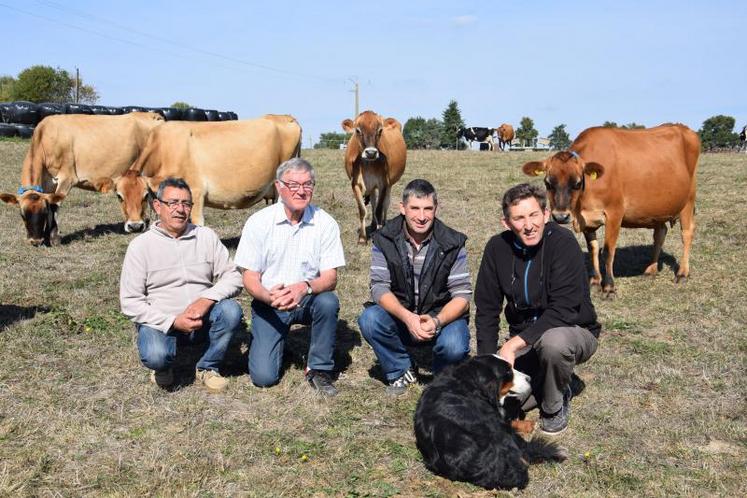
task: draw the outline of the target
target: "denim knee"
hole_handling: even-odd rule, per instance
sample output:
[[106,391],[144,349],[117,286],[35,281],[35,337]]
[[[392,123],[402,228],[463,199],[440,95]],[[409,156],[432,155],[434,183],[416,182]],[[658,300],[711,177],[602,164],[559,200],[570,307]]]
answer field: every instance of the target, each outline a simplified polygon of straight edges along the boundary
[[437,344],[434,351],[445,363],[454,363],[462,360],[468,356],[469,352],[469,343],[465,344],[465,341],[460,337],[455,334],[446,337]]
[[252,370],[249,372],[252,383],[256,386],[262,388],[267,387],[271,387],[279,382],[279,371],[274,374],[270,371],[266,369],[260,370]]
[[324,292],[314,296],[313,309],[315,314],[320,314],[324,316],[338,316],[340,306],[338,296],[333,292]]
[[215,304],[216,310],[219,314],[217,318],[224,321],[229,329],[234,329],[238,327],[241,321],[243,315],[243,311],[239,303],[232,299],[225,299]]
[[140,359],[144,366],[150,369],[158,371],[164,370],[170,367],[173,361],[166,342],[165,341],[161,342],[150,341],[147,347],[139,347]]
[[359,330],[365,339],[370,342],[370,341],[378,327],[377,327],[381,322],[381,314],[386,313],[380,306],[376,305],[364,309],[363,313],[359,316],[358,321]]

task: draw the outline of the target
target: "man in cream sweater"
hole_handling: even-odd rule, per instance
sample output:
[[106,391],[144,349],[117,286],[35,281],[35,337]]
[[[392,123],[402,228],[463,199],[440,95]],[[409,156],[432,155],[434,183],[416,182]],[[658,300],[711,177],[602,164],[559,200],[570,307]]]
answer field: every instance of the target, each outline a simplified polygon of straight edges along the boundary
[[160,219],[148,231],[130,242],[123,264],[120,283],[120,300],[122,313],[129,317],[136,325],[138,333],[138,346],[141,362],[151,370],[151,382],[165,388],[174,384],[172,365],[177,353],[177,345],[207,342],[207,349],[196,365],[196,381],[212,392],[224,391],[229,381],[220,375],[219,369],[232,337],[240,325],[242,314],[241,306],[233,299],[243,288],[241,276],[217,234],[209,228],[190,224],[190,213],[192,206],[191,190],[185,181],[179,178],[166,178],[159,186],[153,206]]

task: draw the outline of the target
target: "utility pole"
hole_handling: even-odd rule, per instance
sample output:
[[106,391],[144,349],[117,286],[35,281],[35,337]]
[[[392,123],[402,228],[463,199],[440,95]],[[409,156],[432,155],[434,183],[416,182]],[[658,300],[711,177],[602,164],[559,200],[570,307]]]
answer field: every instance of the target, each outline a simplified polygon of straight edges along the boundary
[[354,119],[358,116],[359,112],[359,84],[357,78],[349,78],[349,82],[350,81],[353,83],[354,87],[353,89],[348,91],[355,93],[355,105],[353,119]]
[[80,82],[79,69],[80,68],[76,67],[76,74],[75,95],[75,104],[79,103],[80,91]]

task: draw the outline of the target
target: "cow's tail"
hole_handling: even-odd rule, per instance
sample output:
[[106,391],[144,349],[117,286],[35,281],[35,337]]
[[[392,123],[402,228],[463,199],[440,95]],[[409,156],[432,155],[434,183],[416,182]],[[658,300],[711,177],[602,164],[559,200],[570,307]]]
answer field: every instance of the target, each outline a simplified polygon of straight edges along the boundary
[[302,133],[302,129],[301,131],[300,129],[298,142],[294,151],[293,157],[298,158],[302,157],[301,156],[302,138],[303,134]]

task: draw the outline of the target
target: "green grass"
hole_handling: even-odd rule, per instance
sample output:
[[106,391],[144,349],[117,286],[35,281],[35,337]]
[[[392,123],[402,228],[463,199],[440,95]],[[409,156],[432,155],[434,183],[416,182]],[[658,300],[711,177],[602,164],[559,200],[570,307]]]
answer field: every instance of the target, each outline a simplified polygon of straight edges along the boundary
[[[28,248],[17,207],[0,206],[0,446],[0,496],[122,496],[145,495],[168,496],[495,496],[472,486],[436,478],[424,468],[414,443],[412,416],[421,387],[394,401],[384,396],[371,350],[361,338],[355,322],[368,293],[369,246],[356,246],[356,212],[339,151],[303,151],[319,171],[315,200],[340,222],[347,263],[338,284],[341,307],[336,360],[342,367],[338,397],[329,401],[313,395],[303,381],[302,370],[308,342],[307,328],[292,333],[287,353],[288,367],[280,384],[272,389],[253,388],[246,374],[247,333],[239,335],[225,365],[234,376],[225,395],[210,395],[189,382],[190,363],[200,352],[189,349],[179,369],[187,384],[172,393],[151,387],[137,356],[133,326],[118,313],[118,282],[122,259],[131,235],[110,232],[121,217],[115,196],[73,190],[60,211],[62,247]],[[651,248],[651,230],[622,230],[618,252],[618,293],[616,301],[593,298],[605,330],[595,357],[577,370],[588,386],[574,402],[571,427],[561,441],[572,457],[564,463],[532,466],[527,496],[746,496],[747,432],[745,428],[746,279],[747,207],[741,200],[747,187],[747,159],[741,154],[714,154],[701,157],[698,176],[697,232],[691,259],[691,278],[686,285],[674,285],[672,265],[682,255],[678,226],[671,230],[665,243],[662,268],[656,279],[642,276]],[[395,201],[407,180],[425,176],[439,189],[441,219],[470,236],[467,247],[473,280],[487,239],[499,229],[499,197],[508,186],[527,179],[519,170],[524,161],[543,157],[542,153],[410,152],[404,179],[393,189]],[[28,142],[0,140],[0,191],[15,192]],[[240,211],[206,210],[206,222],[226,240],[237,238],[247,216],[261,207]],[[245,293],[239,300],[246,311],[250,301]]]

